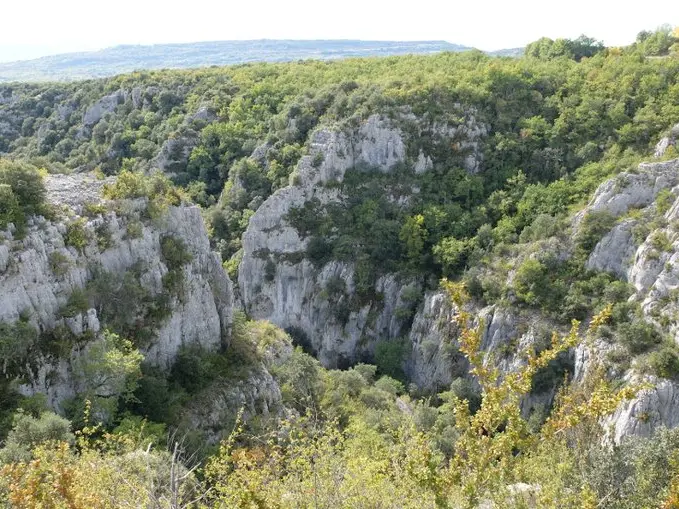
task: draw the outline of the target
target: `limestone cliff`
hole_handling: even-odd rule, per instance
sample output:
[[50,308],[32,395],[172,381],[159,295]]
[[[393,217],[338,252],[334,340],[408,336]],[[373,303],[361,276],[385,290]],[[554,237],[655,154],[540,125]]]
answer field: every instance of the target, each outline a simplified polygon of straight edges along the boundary
[[[39,368],[30,372],[22,391],[28,393],[45,392],[54,406],[77,390],[71,376],[71,366],[88,340],[96,337],[103,326],[113,326],[132,331],[144,329],[136,340],[148,363],[164,368],[169,367],[180,347],[185,344],[199,344],[209,349],[225,348],[229,342],[233,305],[232,285],[222,268],[219,256],[211,251],[206,231],[198,208],[187,206],[169,207],[161,217],[147,219],[145,200],[112,202],[102,200],[99,192],[103,182],[84,175],[47,177],[48,200],[64,209],[53,219],[33,218],[25,235],[20,239],[11,229],[2,233],[0,245],[0,321],[8,323],[24,320],[40,331],[42,348],[30,362]],[[176,272],[176,290],[167,292],[169,264],[163,253],[163,238],[184,245],[190,260]],[[55,356],[49,343],[70,336],[75,344],[66,355]]]
[[[260,206],[252,217],[243,238],[243,257],[239,270],[239,286],[243,302],[248,313],[255,318],[269,320],[283,328],[290,329],[302,334],[323,364],[333,366],[354,362],[372,349],[376,340],[389,341],[406,335],[413,302],[410,295],[421,293],[422,282],[416,278],[385,274],[376,279],[373,291],[382,298],[354,305],[345,316],[337,316],[336,310],[340,304],[346,305],[355,295],[355,263],[332,261],[320,267],[315,266],[306,256],[309,239],[304,237],[287,219],[290,211],[313,201],[322,207],[348,199],[338,186],[349,169],[364,168],[368,171],[386,173],[403,164],[414,173],[423,173],[431,167],[431,158],[422,152],[409,156],[407,137],[395,121],[374,114],[356,128],[325,128],[313,133],[308,155],[301,159],[294,175],[296,181],[291,185],[277,191]],[[458,126],[428,126],[431,131],[444,138],[459,134],[468,153],[466,163],[468,171],[476,171],[480,157],[478,140],[485,132],[485,128],[476,124],[473,116],[467,116],[465,122]],[[333,300],[328,288],[332,281],[343,281],[344,291]],[[413,115],[405,115],[407,121],[414,122]]]
[[[576,215],[573,222],[573,237],[577,236],[584,215],[594,213],[607,213],[617,219],[610,231],[597,243],[587,262],[587,268],[597,271],[606,271],[632,284],[635,292],[629,301],[639,303],[645,319],[654,323],[675,342],[679,340],[676,318],[679,314],[679,273],[676,268],[679,247],[676,228],[679,210],[679,159],[664,162],[644,163],[633,171],[623,173],[601,184],[585,209]],[[650,388],[642,390],[635,399],[624,403],[605,422],[610,438],[617,442],[627,435],[649,436],[661,426],[674,427],[679,425],[678,384],[674,381],[647,375],[637,360],[622,366],[610,364],[610,357],[630,356],[611,340],[599,339],[589,346],[581,346],[572,355],[573,383],[581,381],[594,360],[605,365],[611,378],[633,383],[650,383]],[[465,376],[467,368],[456,353],[457,330],[452,323],[455,311],[442,292],[430,292],[417,312],[409,335],[412,351],[407,363],[409,377],[421,387],[446,387],[456,376]],[[528,315],[519,308],[491,306],[484,308],[476,308],[472,311],[484,324],[482,348],[487,362],[493,362],[503,371],[515,369],[522,361],[520,353],[522,347],[538,344],[556,325],[536,314]],[[549,404],[552,395],[549,391],[536,400],[533,396],[524,402],[524,407]]]

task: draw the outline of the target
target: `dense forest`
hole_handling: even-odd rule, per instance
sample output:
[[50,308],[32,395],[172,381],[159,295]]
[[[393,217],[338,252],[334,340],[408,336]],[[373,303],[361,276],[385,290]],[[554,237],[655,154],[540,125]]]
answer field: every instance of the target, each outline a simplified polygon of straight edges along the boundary
[[[89,174],[105,183],[102,191],[123,218],[123,201],[143,200],[146,208],[127,223],[125,236],[140,237],[174,205],[197,204],[226,272],[235,283],[244,253],[243,236],[261,205],[279,190],[299,187],[305,157],[317,170],[325,166],[315,149],[320,132],[354,132],[378,116],[404,135],[404,155],[388,173],[361,164],[347,169],[341,181],[318,184],[346,198],[333,202],[310,199],[290,209],[285,218],[306,242],[303,258],[319,271],[333,262],[353,263],[352,291],[341,278],[329,278],[322,297],[333,304],[334,321],[345,323],[365,306],[383,302],[377,283],[387,274],[418,282],[395,317],[409,326],[428,292],[441,292],[451,313],[447,356],[464,368],[447,387],[425,387],[411,379],[404,338],[367,345],[358,356],[325,367],[315,357],[315,343],[292,327],[285,331],[235,310],[228,346],[217,351],[185,346],[167,371],[148,364],[140,352],[169,313],[168,301],[179,300],[191,257],[188,246],[171,236],[162,237],[163,293],[151,298],[134,282],[97,276],[72,294],[60,312],[66,318],[95,307],[106,330],[77,376],[105,380],[110,392],[84,391],[70,399],[57,414],[44,396],[19,394],[16,387],[30,370],[32,345],[57,356],[78,341],[53,331],[35,330],[29,317],[0,323],[0,349],[4,362],[0,394],[0,497],[11,507],[555,507],[679,507],[679,431],[668,429],[610,444],[602,420],[657,380],[679,380],[679,348],[675,341],[675,317],[647,311],[629,281],[612,271],[592,270],[590,255],[613,226],[628,221],[637,246],[647,242],[658,259],[670,264],[676,225],[664,219],[676,199],[671,188],[656,191],[648,209],[630,208],[623,217],[585,208],[599,186],[610,179],[623,191],[664,135],[670,140],[657,161],[676,160],[679,114],[679,32],[666,27],[641,33],[630,47],[608,47],[586,36],[573,40],[543,38],[529,45],[521,58],[493,57],[477,51],[416,56],[253,64],[194,70],[146,71],[78,83],[0,84],[0,230],[13,242],[47,221],[63,222],[65,245],[83,253],[91,242],[104,252],[112,240],[103,227],[88,233],[86,222],[46,201],[45,180],[51,176]],[[221,423],[218,441],[197,429],[186,415],[191,402],[208,400],[215,385],[245,386],[264,370],[279,389],[283,408],[278,412],[232,411]],[[487,306],[511,310],[520,317],[538,317],[547,328],[530,346],[505,344],[507,352],[525,357],[518,366],[505,370],[483,354],[483,323],[474,312]],[[605,341],[615,354],[596,361],[579,383],[573,383],[575,348]],[[144,303],[133,323],[106,307],[107,296]],[[545,394],[549,405],[526,413],[523,400]],[[277,264],[294,264],[300,260],[272,260],[265,278],[274,280]],[[52,272],[66,271],[69,260],[51,256]],[[107,212],[94,205],[80,215],[95,218]]]

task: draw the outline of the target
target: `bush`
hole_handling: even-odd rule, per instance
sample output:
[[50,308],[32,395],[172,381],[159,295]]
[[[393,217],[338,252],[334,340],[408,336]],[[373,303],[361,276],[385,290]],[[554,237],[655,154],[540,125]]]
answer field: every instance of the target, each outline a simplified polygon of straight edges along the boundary
[[49,262],[51,270],[55,276],[60,277],[66,274],[71,267],[71,263],[70,258],[58,251],[53,251],[49,256]]
[[132,220],[126,226],[126,230],[125,239],[135,239],[140,238],[143,234],[143,226],[140,221]]
[[111,231],[108,224],[104,222],[102,222],[95,227],[95,233],[97,244],[99,249],[103,251],[112,247],[113,247],[113,240]]
[[481,395],[478,387],[477,387],[468,379],[460,377],[454,380],[451,384],[450,389],[453,394],[460,399],[468,402],[470,412],[475,413],[480,408],[481,402]]
[[527,304],[534,305],[541,303],[541,297],[545,291],[549,291],[548,274],[547,267],[538,260],[530,258],[527,258],[517,270],[513,280],[513,286],[517,297]]
[[660,377],[671,379],[679,378],[679,353],[678,353],[675,345],[667,345],[660,349],[652,352],[648,355],[647,362],[649,368],[652,373]]
[[243,257],[243,253],[242,248],[222,264],[232,281],[236,281],[238,278],[238,269]]
[[272,373],[279,383],[284,402],[302,412],[309,408],[315,408],[319,402],[322,392],[321,367],[319,362],[310,355],[306,354],[300,347],[296,347],[289,358],[282,364],[273,368]]
[[[29,164],[21,162],[16,162],[0,159],[0,185],[4,184],[9,186],[18,204],[26,215],[33,215],[44,214],[46,209],[46,192],[42,177],[36,168]],[[0,208],[3,206],[0,200]]]
[[537,371],[533,376],[531,382],[531,392],[535,394],[541,394],[554,388],[564,381],[566,373],[572,374],[574,370],[574,364],[569,353],[561,352],[556,359],[552,360],[547,366]]
[[657,213],[663,215],[670,209],[675,200],[675,197],[669,189],[665,188],[659,191],[656,198],[655,202]]
[[64,239],[65,244],[74,248],[81,252],[83,251],[90,241],[90,234],[86,227],[86,221],[82,218],[81,218],[71,222],[67,226],[66,233]]
[[60,311],[60,315],[66,317],[72,317],[85,312],[89,309],[89,300],[86,292],[82,289],[76,288],[72,292],[65,306]]
[[124,169],[113,184],[106,184],[103,189],[103,195],[110,199],[129,199],[148,198],[148,212],[153,220],[162,216],[170,205],[179,205],[182,201],[182,194],[163,173],[157,171],[148,176],[140,172],[133,172]]
[[631,354],[638,354],[643,353],[662,341],[662,336],[655,326],[647,322],[641,321],[637,321],[630,323],[624,323],[619,326],[618,331],[618,342],[627,348]]
[[649,240],[652,247],[657,250],[661,252],[671,252],[672,250],[673,244],[666,233],[660,230],[656,230],[651,236]]
[[51,412],[44,412],[37,418],[27,414],[20,410],[15,414],[13,427],[8,436],[4,447],[0,452],[0,462],[6,463],[11,462],[26,461],[31,459],[31,449],[40,444],[50,441],[54,442],[59,441],[74,442],[75,438],[71,431],[71,422]]
[[18,199],[8,184],[0,184],[0,229],[4,229],[10,223],[20,227],[25,223],[25,215],[23,210],[19,203]]
[[182,239],[170,236],[161,237],[160,244],[162,257],[169,270],[176,270],[181,268],[192,260],[192,255],[187,249],[186,245]]
[[374,384],[376,388],[395,396],[403,394],[405,390],[403,383],[388,376],[383,376]]
[[448,237],[439,242],[433,249],[433,253],[436,261],[442,265],[444,274],[455,274],[463,267],[473,247],[473,243],[468,239],[457,239],[452,237]]
[[520,242],[524,243],[536,241],[554,236],[562,232],[563,228],[562,222],[559,218],[546,214],[540,214],[535,218],[533,222],[522,231],[519,238]]
[[577,247],[586,253],[590,253],[605,234],[611,230],[615,223],[615,218],[609,211],[603,211],[599,212],[591,212],[586,214],[582,220],[575,238]]
[[3,374],[9,378],[21,375],[26,368],[30,353],[34,351],[38,343],[39,337],[39,333],[37,329],[25,321],[20,320],[12,324],[0,321],[0,357],[3,361]]
[[268,259],[265,265],[264,270],[264,277],[267,282],[271,282],[275,279],[276,271],[276,265],[274,261],[270,259]]
[[404,359],[407,352],[407,344],[406,340],[400,339],[392,339],[378,342],[375,347],[374,357],[376,365],[380,374],[389,376],[398,380],[405,380],[405,375],[403,369]]
[[329,261],[332,255],[333,245],[320,236],[315,236],[310,239],[307,248],[307,257],[317,266],[322,266]]

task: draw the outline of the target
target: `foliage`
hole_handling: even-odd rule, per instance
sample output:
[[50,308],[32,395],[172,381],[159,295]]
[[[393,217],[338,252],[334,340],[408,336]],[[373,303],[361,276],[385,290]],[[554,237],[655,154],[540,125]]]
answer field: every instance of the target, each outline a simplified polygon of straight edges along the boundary
[[17,162],[4,159],[0,159],[0,184],[8,185],[23,211],[27,215],[33,215],[45,213],[45,189],[42,176],[36,167],[24,162]]
[[34,351],[38,344],[39,336],[38,330],[31,324],[23,320],[19,320],[11,324],[0,320],[0,359],[2,359],[2,372],[4,376],[10,378],[22,375],[25,369],[33,363],[31,358]]
[[74,363],[74,376],[80,388],[79,397],[83,400],[90,400],[93,405],[93,410],[101,421],[111,419],[115,414],[119,398],[125,399],[130,397],[136,388],[138,380],[141,374],[140,367],[143,357],[130,341],[108,331],[104,331],[101,339],[92,342],[85,347],[83,352]]
[[71,443],[75,442],[75,437],[71,432],[71,422],[51,412],[42,412],[37,418],[20,410],[14,416],[13,426],[5,442],[4,446],[0,451],[0,463],[12,463],[31,460],[31,449],[41,444],[48,442],[66,442]]
[[[604,48],[594,39],[541,40],[528,46],[526,58],[490,58],[478,52],[380,59],[248,65],[224,69],[147,72],[79,83],[0,85],[2,124],[0,148],[14,159],[0,162],[0,226],[43,212],[40,178],[32,163],[54,172],[73,167],[118,177],[104,187],[107,198],[139,200],[155,222],[187,193],[201,205],[214,244],[223,254],[229,274],[235,277],[242,254],[241,236],[261,203],[277,189],[300,180],[296,167],[304,156],[318,166],[324,162],[313,146],[315,131],[329,126],[350,133],[377,112],[403,133],[407,160],[384,174],[369,167],[348,168],[343,181],[328,185],[345,199],[329,203],[313,200],[289,211],[286,220],[308,240],[306,256],[319,268],[333,259],[354,264],[353,297],[346,283],[333,277],[323,290],[340,321],[360,305],[381,305],[375,282],[386,272],[417,278],[430,291],[441,276],[463,277],[480,303],[521,304],[521,312],[564,323],[574,317],[591,322],[586,341],[596,332],[629,357],[641,355],[632,367],[670,379],[679,376],[678,349],[664,340],[662,327],[641,320],[630,286],[610,275],[584,270],[589,253],[616,222],[609,213],[589,213],[576,222],[567,220],[604,180],[637,165],[677,117],[679,62],[671,55],[676,36],[663,29],[641,36],[630,48]],[[619,391],[596,364],[581,384],[562,384],[554,405],[525,418],[520,403],[528,394],[550,391],[572,371],[570,350],[582,341],[576,321],[568,332],[525,352],[526,363],[503,375],[480,351],[482,323],[474,324],[462,287],[449,281],[442,283],[458,312],[449,328],[459,334],[460,366],[471,365],[444,391],[418,400],[419,388],[405,385],[406,340],[381,341],[374,345],[374,366],[341,360],[342,370],[327,370],[275,326],[235,316],[232,335],[218,351],[184,346],[168,373],[145,365],[136,347],[147,346],[181,292],[191,248],[174,236],[163,236],[159,247],[167,270],[159,295],[144,287],[142,265],[119,276],[91,268],[93,278],[81,292],[73,292],[61,313],[68,317],[93,307],[107,331],[100,340],[39,333],[26,319],[0,326],[0,357],[4,360],[0,397],[3,411],[21,404],[11,382],[31,369],[32,352],[80,349],[80,360],[74,367],[80,398],[69,407],[79,432],[77,448],[58,418],[35,411],[22,426],[61,429],[62,444],[38,439],[17,447],[0,474],[0,499],[16,506],[118,507],[123,506],[176,507],[208,492],[196,505],[235,507],[418,507],[525,506],[529,497],[539,507],[654,507],[672,503],[679,490],[673,433],[608,448],[601,446],[600,418],[637,391],[633,385]],[[226,410],[223,422],[240,422],[197,478],[181,463],[163,426],[187,430],[186,406],[211,398],[219,387],[238,387],[267,369],[281,388],[282,403],[267,407],[268,419],[258,409]],[[83,114],[97,99],[121,90],[114,108],[91,127],[82,128]],[[484,127],[474,155],[459,128],[454,136],[439,133],[437,126],[460,127],[473,118]],[[82,251],[93,235],[82,218],[69,224],[65,242]],[[450,338],[422,343],[424,354],[446,356],[459,345]],[[649,238],[656,250],[670,250],[673,232],[669,228]],[[674,197],[662,191],[654,203],[658,217],[668,211]],[[66,275],[69,264],[55,253],[49,261],[55,276]],[[291,329],[295,342],[310,350],[321,341]],[[422,294],[418,292],[398,311],[397,318],[409,318]],[[431,158],[431,167],[419,174],[411,170],[421,153]],[[274,279],[277,260],[266,253],[265,278]],[[145,225],[132,219],[127,237],[139,237]],[[109,244],[105,229],[93,231],[102,250]],[[470,155],[480,164],[475,173],[465,170]],[[170,179],[153,168],[163,160]],[[89,418],[106,423],[92,429]]]
[[[596,420],[612,411],[622,400],[630,398],[636,390],[629,386],[616,393],[605,379],[596,380],[585,400],[579,400],[577,393],[563,394],[557,407],[538,434],[531,434],[527,427],[527,422],[521,415],[520,398],[530,391],[533,376],[555,359],[562,352],[577,345],[581,340],[578,335],[579,323],[574,320],[569,334],[562,337],[555,332],[552,337],[551,346],[538,354],[529,352],[525,366],[500,378],[499,370],[484,363],[480,349],[483,324],[470,329],[471,314],[461,310],[454,319],[460,328],[460,349],[467,357],[471,365],[470,373],[476,377],[481,387],[481,406],[473,416],[465,399],[454,402],[456,422],[459,437],[455,445],[456,453],[449,466],[449,480],[456,486],[467,507],[474,507],[481,498],[502,489],[503,485],[511,484],[523,455],[529,455],[540,446],[541,441],[568,431],[584,420]],[[442,284],[453,303],[463,310],[467,297],[463,285],[444,280]],[[589,335],[610,318],[610,307],[592,319],[588,331]]]
[[626,347],[631,354],[638,354],[644,352],[661,342],[662,338],[661,334],[656,327],[651,323],[639,320],[631,323],[623,323],[618,329],[618,338],[619,343]]
[[42,177],[37,168],[25,162],[16,162],[0,158],[0,229],[4,229],[9,223],[13,223],[17,228],[21,228],[25,225],[26,217],[33,215],[44,215],[48,212],[45,200],[46,193]]
[[157,171],[148,176],[138,172],[123,170],[117,177],[113,184],[104,184],[103,195],[110,199],[134,199],[145,198],[148,203],[148,212],[152,219],[157,219],[163,216],[169,206],[179,205],[182,201],[182,195],[167,177],[162,173]]
[[71,262],[70,258],[63,253],[55,250],[49,256],[50,269],[55,276],[60,277],[65,275],[69,270],[71,266]]
[[403,368],[405,356],[407,352],[407,344],[405,340],[395,339],[394,340],[378,342],[375,347],[375,354],[374,352],[375,363],[380,373],[394,378],[398,380],[404,380],[405,376]]
[[602,42],[597,41],[584,35],[582,35],[575,40],[565,39],[560,39],[554,40],[547,38],[543,38],[526,46],[524,55],[544,59],[552,59],[562,57],[570,58],[579,61],[583,58],[591,57],[604,50],[604,46]]
[[83,218],[79,218],[67,224],[66,233],[64,237],[64,241],[67,246],[70,246],[81,252],[86,248],[91,239],[91,234],[88,228],[86,220]]
[[578,248],[587,253],[591,252],[604,234],[608,233],[615,223],[615,217],[607,210],[602,212],[590,212],[583,217],[577,236],[576,241]]

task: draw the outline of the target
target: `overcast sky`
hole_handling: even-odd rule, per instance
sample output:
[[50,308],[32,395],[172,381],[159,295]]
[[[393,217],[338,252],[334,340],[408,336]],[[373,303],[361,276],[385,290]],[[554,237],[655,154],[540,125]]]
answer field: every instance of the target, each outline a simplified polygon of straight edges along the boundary
[[354,39],[377,40],[443,40],[489,50],[522,46],[542,36],[556,37],[576,37],[583,33],[602,40],[608,45],[630,44],[641,29],[653,29],[664,23],[679,25],[679,13],[674,0],[646,0],[634,3],[632,9],[620,0],[576,0],[553,2],[542,0],[357,0],[183,0],[115,0],[111,2],[92,0],[8,0],[2,8],[2,25],[0,29],[0,62],[73,51],[95,50],[120,44],[144,44],[239,39]]

